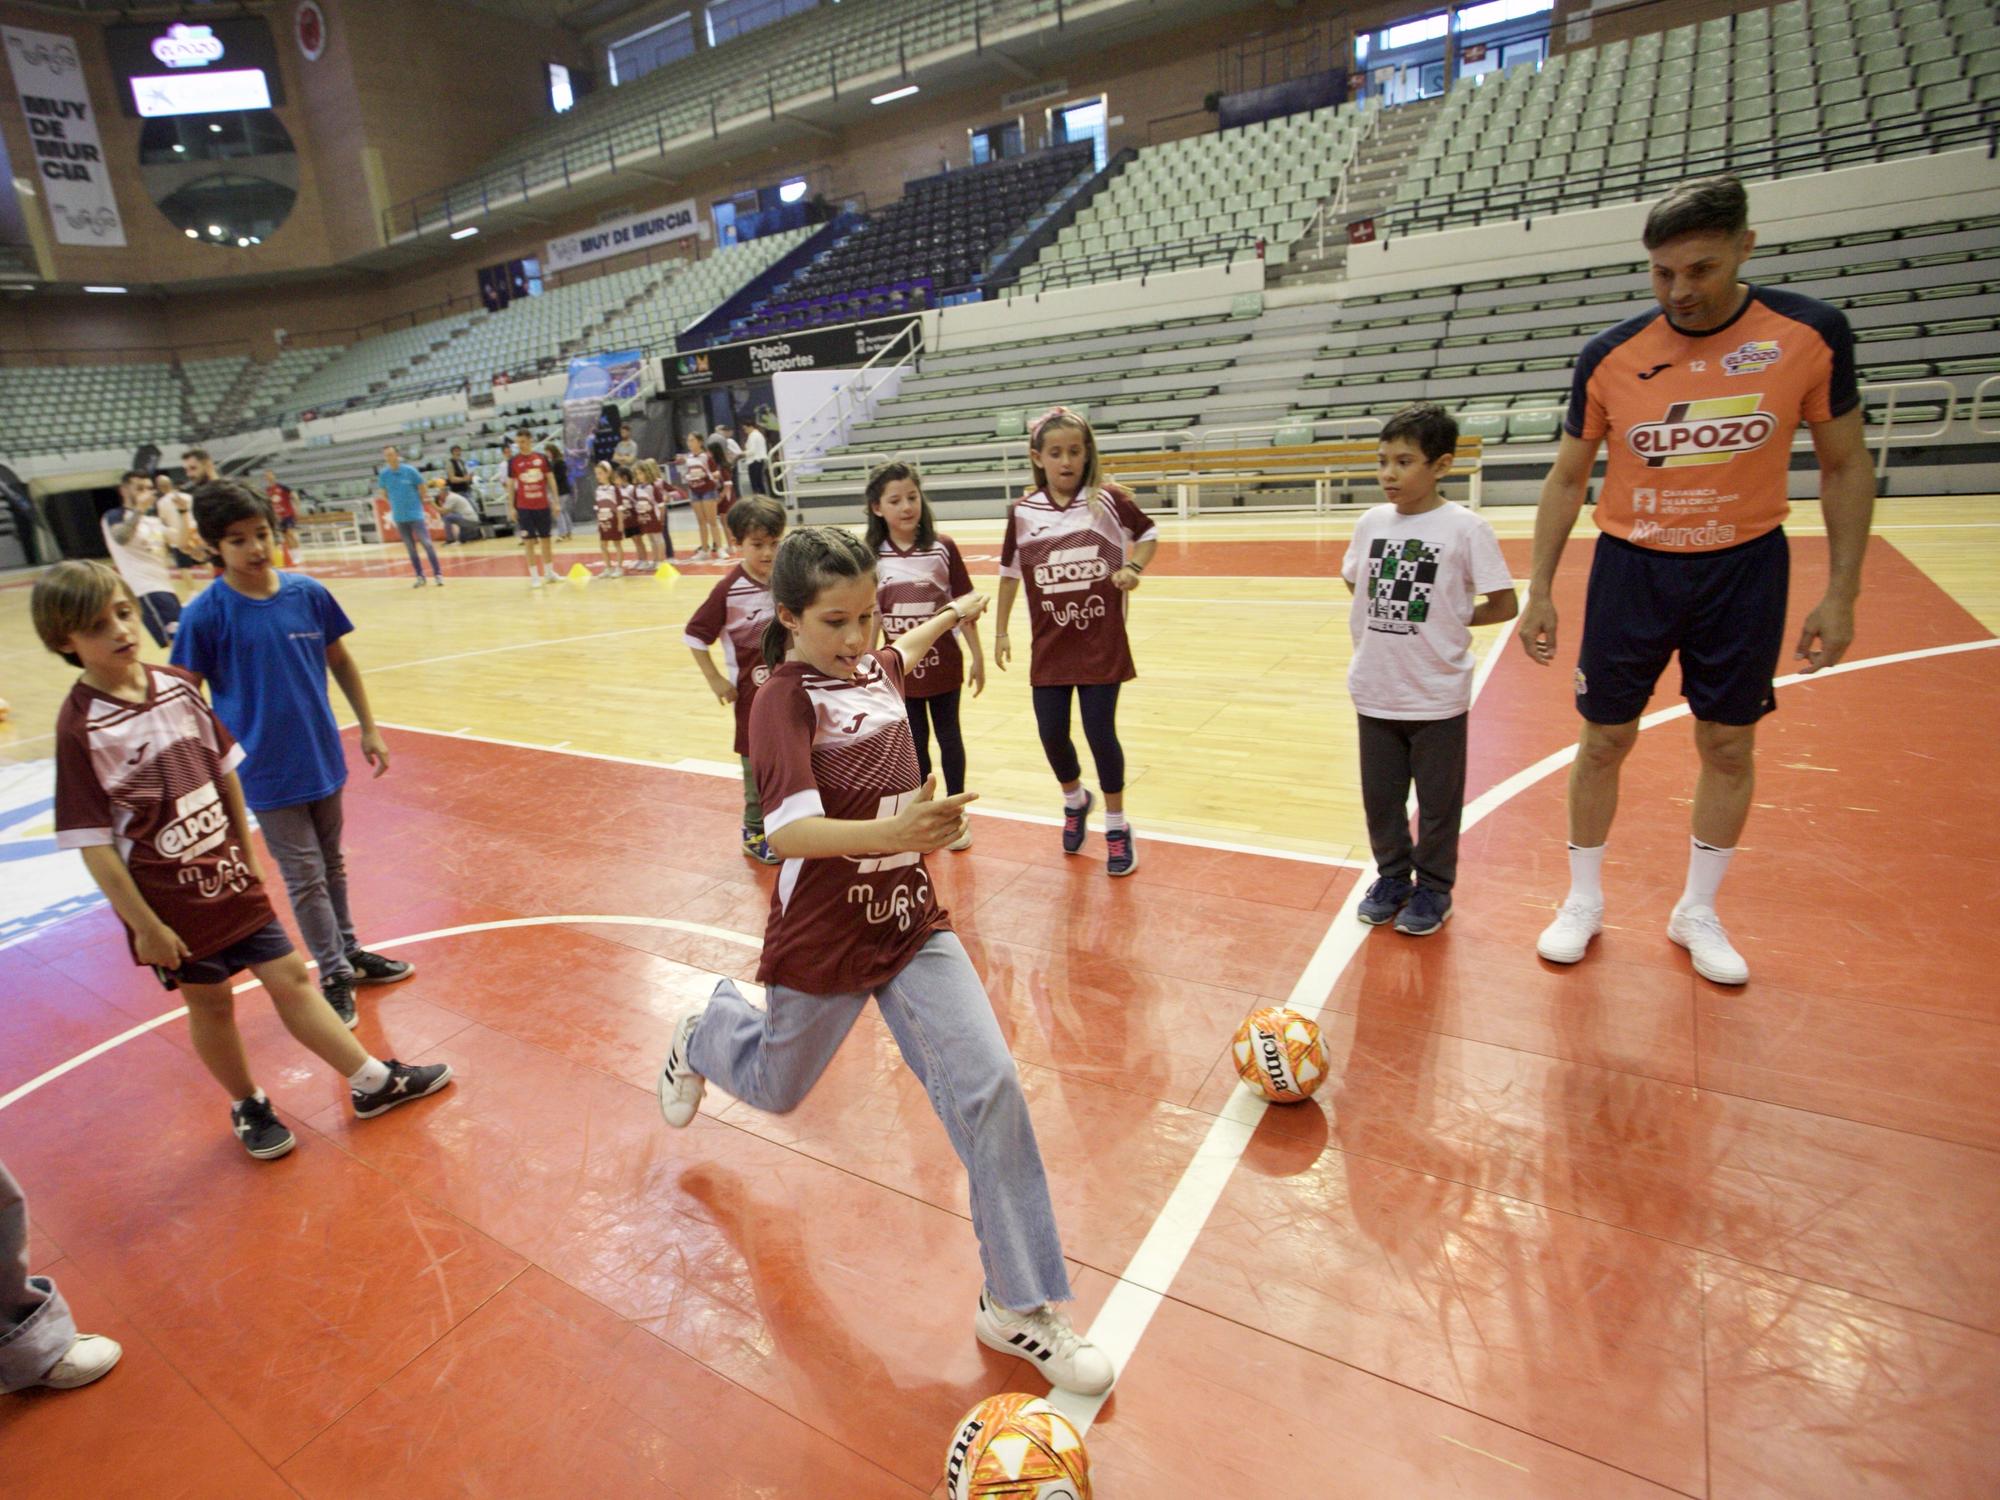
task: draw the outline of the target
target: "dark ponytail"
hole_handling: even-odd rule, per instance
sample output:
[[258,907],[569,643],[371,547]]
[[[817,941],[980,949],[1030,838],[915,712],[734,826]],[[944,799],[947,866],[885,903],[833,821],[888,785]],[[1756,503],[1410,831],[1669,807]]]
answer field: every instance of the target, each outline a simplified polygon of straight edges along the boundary
[[[808,526],[788,533],[779,547],[770,573],[774,605],[800,616],[817,598],[829,581],[872,575],[876,568],[876,556],[852,532],[833,526]],[[776,613],[764,632],[762,647],[765,665],[774,668],[782,664],[790,648],[790,632]]]

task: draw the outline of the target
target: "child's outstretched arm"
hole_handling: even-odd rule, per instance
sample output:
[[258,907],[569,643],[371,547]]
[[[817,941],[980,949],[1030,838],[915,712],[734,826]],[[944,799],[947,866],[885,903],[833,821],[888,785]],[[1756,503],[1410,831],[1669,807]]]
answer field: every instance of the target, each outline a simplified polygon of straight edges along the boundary
[[924,659],[936,642],[949,630],[961,624],[975,620],[985,607],[985,598],[977,593],[970,593],[952,601],[928,620],[899,636],[891,645],[901,658],[906,670]]
[[870,819],[839,819],[823,816],[799,818],[768,834],[771,851],[785,858],[861,858],[889,853],[936,851],[959,836],[965,816],[963,807],[978,796],[973,792],[937,799],[937,778],[933,773],[900,811],[890,817]]
[[155,913],[137,887],[126,864],[113,844],[87,845],[80,850],[89,874],[133,934],[135,950],[140,962],[175,969],[193,955],[184,940]]
[[390,759],[388,749],[374,721],[359,667],[343,640],[336,640],[327,647],[326,658],[329,670],[347,698],[361,729],[361,747],[364,758],[373,768],[376,780],[389,771]]

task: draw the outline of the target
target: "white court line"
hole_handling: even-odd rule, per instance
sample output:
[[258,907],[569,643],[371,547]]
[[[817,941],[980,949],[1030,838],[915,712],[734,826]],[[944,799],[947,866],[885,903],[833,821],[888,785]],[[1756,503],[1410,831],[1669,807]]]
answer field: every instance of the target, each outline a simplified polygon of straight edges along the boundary
[[[1124,1370],[1206,1223],[1270,1103],[1239,1081],[1221,1112],[1216,1116],[1155,1221],[1101,1309],[1087,1334]],[[1365,870],[1357,879],[1292,992],[1287,1005],[1315,1018],[1320,1015],[1343,971],[1371,931],[1353,916],[1369,878]],[[1515,796],[1574,760],[1574,743],[1506,779],[1468,804],[1461,827],[1472,827]],[[1787,687],[1845,673],[1945,655],[2000,647],[2000,637],[1851,661],[1810,674],[1795,674],[1777,680],[1774,686]],[[1109,1395],[1091,1398],[1056,1390],[1046,1399],[1085,1432]],[[1642,730],[1688,714],[1685,704],[1642,718]]]
[[[639,926],[678,931],[733,942],[749,948],[761,948],[764,939],[723,928],[673,919],[609,914],[585,915],[563,914],[502,919],[433,930],[375,943],[376,948],[396,948],[452,937],[495,930],[556,925],[592,925]],[[184,1006],[148,1020],[94,1046],[0,1096],[1,1112],[84,1064],[136,1038],[188,1014]],[[252,978],[232,987],[232,995],[258,987],[261,982]]]
[[381,665],[369,664],[365,670],[371,676],[391,672],[492,655],[544,648],[671,629],[682,629],[678,624],[661,623],[652,625],[570,636],[532,640],[408,661],[389,663]]
[[[737,764],[686,757],[673,763],[459,732],[449,732],[378,719],[377,728],[568,756],[737,781],[742,778],[741,768]],[[1227,841],[1160,831],[1147,831],[1146,838],[1157,842],[1339,868],[1363,868],[1363,862],[1329,855]],[[998,809],[976,808],[973,815],[1051,827],[1061,826],[1063,820],[1057,816]]]

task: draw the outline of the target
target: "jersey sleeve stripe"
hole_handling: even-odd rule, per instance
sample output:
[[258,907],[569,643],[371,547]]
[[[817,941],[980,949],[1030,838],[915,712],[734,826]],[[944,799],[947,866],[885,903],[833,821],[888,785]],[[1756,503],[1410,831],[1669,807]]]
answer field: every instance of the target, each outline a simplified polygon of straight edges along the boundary
[[792,823],[808,818],[825,816],[821,793],[816,789],[806,789],[788,796],[775,810],[766,810],[764,828],[767,837]]

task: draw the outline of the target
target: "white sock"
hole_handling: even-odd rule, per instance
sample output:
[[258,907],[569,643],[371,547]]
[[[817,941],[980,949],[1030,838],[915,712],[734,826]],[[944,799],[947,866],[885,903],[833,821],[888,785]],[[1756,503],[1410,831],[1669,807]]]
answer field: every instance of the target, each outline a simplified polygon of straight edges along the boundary
[[1128,826],[1126,816],[1122,811],[1118,812],[1107,811],[1104,815],[1104,822],[1107,833],[1125,830]]
[[1699,907],[1714,909],[1720,886],[1736,848],[1718,848],[1691,837],[1689,863],[1686,884],[1679,904],[1682,908]]
[[1572,844],[1567,847],[1572,881],[1568,901],[1601,908],[1603,904],[1601,874],[1606,845],[1601,845],[1591,848],[1583,848]]
[[267,1102],[267,1097],[261,1088],[255,1088],[251,1095],[234,1102],[240,1107],[255,1102],[260,1103]]
[[1090,794],[1081,785],[1072,791],[1064,791],[1064,804],[1067,809],[1073,811],[1083,809],[1087,804]]
[[347,1079],[352,1089],[370,1094],[380,1089],[389,1081],[390,1071],[387,1065],[371,1056]]

